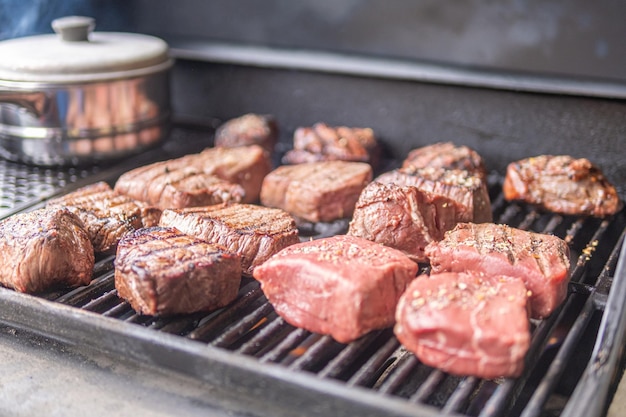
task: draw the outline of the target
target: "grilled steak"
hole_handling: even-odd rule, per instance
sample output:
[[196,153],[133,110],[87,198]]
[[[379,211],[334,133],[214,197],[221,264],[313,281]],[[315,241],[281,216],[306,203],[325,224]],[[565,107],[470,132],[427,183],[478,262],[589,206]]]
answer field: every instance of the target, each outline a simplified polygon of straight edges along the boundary
[[464,223],[458,225],[451,231],[447,232],[443,240],[428,245],[425,252],[431,263],[432,271],[436,273],[447,271],[459,272],[472,271],[491,276],[507,275],[522,278],[530,292],[530,311],[533,318],[546,318],[566,298],[569,279],[569,248],[565,241],[555,236],[520,230],[505,225]]
[[337,127],[332,127],[322,123],[317,123],[310,127],[299,127],[294,133],[293,143],[294,147],[283,156],[282,162],[286,164],[296,164],[312,162],[336,160],[367,162],[375,167],[378,161],[379,148],[373,130],[369,128],[358,128],[341,126]]
[[313,222],[325,222],[350,217],[353,213],[355,204],[362,190],[372,180],[372,168],[367,163],[339,161],[327,161],[303,164],[280,166],[265,177],[261,192],[261,201],[263,205],[283,209],[297,218]]
[[107,252],[115,249],[119,240],[126,234],[140,228],[154,226],[158,223],[161,213],[160,209],[117,193],[105,182],[99,182],[79,189],[62,197],[49,201],[46,207],[65,207],[81,219],[89,236],[95,252]]
[[162,316],[212,310],[225,306],[237,296],[241,278],[241,266],[239,256],[229,252],[221,247],[184,234],[175,228],[154,227],[141,229],[127,235],[119,242],[115,264],[115,286],[120,297],[128,301],[134,310],[142,314]]
[[446,197],[430,193],[411,186],[402,186],[391,183],[385,184],[374,181],[363,190],[356,204],[352,220],[347,234],[360,237],[400,250],[416,262],[428,262],[423,250],[428,243],[442,239],[446,230],[452,229],[458,222],[456,209],[454,203]]
[[36,293],[59,287],[74,287],[90,284],[94,265],[94,253],[92,245],[80,219],[65,208],[56,207],[36,210],[31,212],[19,213],[0,221],[0,283],[4,286],[26,293]]
[[114,188],[116,192],[163,208],[177,208],[215,204],[226,202],[257,202],[264,176],[271,170],[271,164],[268,154],[258,145],[233,148],[209,148],[200,153],[188,155],[172,160],[159,162],[134,169],[123,174],[116,183]]
[[309,241],[287,247],[254,270],[254,277],[261,282],[262,290],[278,314],[290,324],[314,332],[331,335],[335,340],[344,343],[352,341],[372,330],[393,325],[396,305],[400,296],[417,272],[417,265],[399,251],[353,236],[338,235],[333,237]]
[[459,216],[459,221],[480,223],[492,221],[491,205],[486,182],[483,178],[464,170],[452,170],[440,168],[423,168],[419,169],[412,166],[409,166],[382,174],[375,180],[386,184],[391,183],[407,186],[413,186],[423,191],[446,197],[454,202]]
[[401,343],[424,363],[456,375],[470,375],[483,378],[512,377],[519,376],[523,369],[524,359],[530,343],[530,329],[528,317],[526,289],[521,279],[503,276],[484,277],[474,273],[443,273],[431,275],[421,275],[412,281],[398,303],[394,332]]
[[458,146],[450,142],[441,142],[411,150],[407,157],[403,162],[403,168],[412,167],[418,169],[432,167],[430,168],[458,169],[468,171],[471,175],[475,175],[486,179],[487,173],[484,162],[479,154],[472,149],[466,146]]
[[503,186],[504,196],[507,200],[522,200],[553,212],[571,215],[587,215],[601,217],[614,214],[621,209],[622,204],[615,188],[604,176],[600,169],[585,158],[575,159],[570,156],[563,155],[557,156],[543,155],[518,161],[509,164]]
[[169,210],[165,210],[159,225],[174,227],[182,232],[212,243],[218,244],[241,256],[242,269],[245,274],[251,275],[254,268],[262,263],[275,253],[288,246],[300,242],[295,222],[291,216],[283,210],[247,204],[234,204],[225,206],[220,205],[205,207]]
[[274,117],[267,115],[259,115],[250,113],[227,121],[217,128],[215,135],[215,146],[228,148],[251,145],[259,145],[269,152],[273,152],[276,143],[278,139],[278,126]]

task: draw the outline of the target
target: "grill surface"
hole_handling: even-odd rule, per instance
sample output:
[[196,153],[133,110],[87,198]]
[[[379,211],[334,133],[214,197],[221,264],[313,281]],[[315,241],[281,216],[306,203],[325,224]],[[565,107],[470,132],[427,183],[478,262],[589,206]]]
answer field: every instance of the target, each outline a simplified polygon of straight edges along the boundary
[[[389,329],[373,332],[348,345],[339,344],[329,337],[294,328],[278,317],[264,296],[257,282],[251,279],[244,279],[237,299],[227,307],[215,312],[167,318],[155,318],[136,314],[127,303],[118,298],[113,281],[113,256],[97,259],[92,284],[67,292],[56,292],[40,295],[52,302],[51,315],[55,315],[54,306],[60,304],[99,315],[123,324],[120,337],[132,339],[136,328],[141,327],[155,333],[173,335],[177,343],[211,347],[237,357],[246,356],[270,370],[277,366],[291,375],[310,375],[322,381],[335,381],[350,390],[375,393],[378,397],[397,400],[406,414],[433,413],[474,416],[539,416],[560,415],[590,356],[616,265],[626,226],[623,212],[611,219],[579,218],[541,213],[524,205],[507,203],[501,193],[501,177],[494,172],[489,179],[495,221],[523,229],[554,234],[566,240],[571,245],[572,277],[567,301],[545,321],[533,321],[533,338],[523,375],[516,379],[486,380],[470,377],[455,377],[423,365],[400,345]],[[13,194],[13,207],[3,208],[8,213],[21,210],[23,205],[37,206],[37,199],[54,195],[94,181],[95,177],[112,181],[129,167],[124,164],[111,168],[96,168],[92,171],[40,171],[36,168],[5,169],[11,164],[0,165],[19,183],[23,181],[25,186]],[[210,133],[175,128],[171,140],[163,148],[146,155],[145,160],[174,157],[204,147]],[[323,225],[302,225],[302,238],[319,237],[346,232],[346,221]],[[173,354],[163,359],[171,368],[194,375],[190,364],[202,359],[193,350],[178,356]]]

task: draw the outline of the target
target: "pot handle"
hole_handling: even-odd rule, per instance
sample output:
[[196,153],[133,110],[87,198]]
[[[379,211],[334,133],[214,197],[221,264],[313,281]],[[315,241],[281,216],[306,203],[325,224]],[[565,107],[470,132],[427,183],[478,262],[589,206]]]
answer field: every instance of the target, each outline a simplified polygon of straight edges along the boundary
[[60,36],[63,41],[70,42],[75,42],[88,41],[89,35],[95,28],[95,19],[83,16],[68,16],[60,18],[52,20],[51,25],[54,31]]

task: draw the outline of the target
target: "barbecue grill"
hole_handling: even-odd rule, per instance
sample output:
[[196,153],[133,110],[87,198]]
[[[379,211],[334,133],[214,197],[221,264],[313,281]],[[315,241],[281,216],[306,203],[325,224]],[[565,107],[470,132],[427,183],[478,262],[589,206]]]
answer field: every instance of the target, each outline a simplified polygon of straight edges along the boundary
[[[137,166],[198,151],[211,144],[213,131],[222,121],[249,112],[273,113],[280,124],[281,134],[275,164],[289,147],[294,128],[319,122],[372,127],[386,148],[382,171],[396,167],[410,149],[438,141],[451,141],[474,148],[486,159],[494,221],[527,230],[554,234],[569,242],[572,257],[572,277],[567,300],[548,319],[532,322],[532,342],[523,375],[514,379],[484,380],[472,377],[456,377],[423,365],[400,345],[390,329],[375,331],[348,345],[288,325],[273,311],[255,280],[244,278],[236,301],[216,312],[161,318],[138,315],[118,297],[113,284],[113,255],[97,258],[92,283],[86,287],[31,296],[0,288],[1,333],[17,344],[45,346],[58,352],[68,366],[79,359],[88,368],[106,362],[120,379],[128,377],[113,364],[120,364],[157,380],[179,384],[175,395],[184,395],[184,387],[193,387],[192,400],[179,410],[181,416],[203,407],[216,414],[272,416],[290,415],[325,416],[595,416],[604,415],[623,370],[622,345],[626,328],[626,249],[622,249],[626,228],[625,211],[605,220],[544,213],[526,205],[506,202],[501,193],[502,176],[509,161],[544,153],[584,156],[597,163],[617,186],[621,197],[626,198],[626,172],[622,166],[621,141],[626,133],[626,86],[618,83],[486,71],[370,57],[171,39],[172,54],[177,60],[172,73],[174,120],[170,136],[162,145],[128,161],[91,167],[43,168],[0,161],[1,217],[41,206],[47,200],[100,180],[113,183],[121,173]],[[305,224],[300,227],[303,240],[346,232],[346,220],[327,224]],[[161,401],[172,406],[180,401],[174,395]]]

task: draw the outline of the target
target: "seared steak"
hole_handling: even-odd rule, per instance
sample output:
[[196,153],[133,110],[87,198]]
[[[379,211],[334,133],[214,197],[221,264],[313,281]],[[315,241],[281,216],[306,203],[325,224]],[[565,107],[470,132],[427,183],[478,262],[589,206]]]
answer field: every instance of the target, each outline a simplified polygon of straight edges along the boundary
[[538,206],[549,211],[570,215],[586,215],[602,217],[614,214],[621,209],[622,204],[615,188],[605,177],[599,168],[584,158],[576,159],[570,156],[563,155],[557,156],[543,155],[517,161],[509,164],[503,186],[504,195],[507,200],[521,200]]
[[259,145],[269,152],[273,152],[276,143],[278,139],[278,126],[274,117],[269,115],[260,115],[250,113],[227,121],[218,127],[215,134],[215,147],[232,147],[252,145]]
[[90,284],[94,265],[94,253],[92,245],[80,219],[68,210],[60,207],[54,207],[16,214],[1,221],[0,222],[0,283],[4,286],[26,293],[36,293],[59,287],[74,287]]
[[182,232],[209,242],[218,244],[241,256],[242,268],[245,274],[251,275],[254,268],[262,263],[275,253],[288,246],[300,242],[295,221],[289,214],[282,210],[247,204],[233,204],[194,208],[165,210],[160,221],[160,225],[174,227]]
[[325,222],[350,217],[353,213],[355,204],[362,190],[372,180],[372,168],[367,163],[339,161],[328,161],[303,164],[280,166],[265,177],[260,196],[262,204],[269,207],[281,208],[297,218],[313,222]]
[[428,245],[425,252],[431,263],[432,271],[436,273],[447,271],[459,272],[472,271],[489,276],[507,275],[522,278],[530,292],[530,309],[532,318],[546,318],[566,298],[569,279],[569,248],[565,241],[555,236],[525,231],[504,225],[463,223],[458,225],[451,231],[447,232],[443,240]]
[[418,169],[432,167],[430,168],[458,169],[470,172],[470,174],[485,178],[487,174],[484,162],[479,154],[472,149],[464,145],[458,146],[450,142],[441,142],[411,150],[407,157],[403,162],[403,168],[412,167]]
[[356,204],[352,220],[347,234],[360,237],[400,250],[416,262],[428,262],[423,250],[428,243],[442,239],[446,231],[452,229],[458,222],[456,209],[454,203],[446,197],[430,193],[411,186],[402,186],[391,183],[385,184],[374,181],[363,190]]
[[134,310],[142,314],[162,316],[212,310],[225,306],[237,296],[241,278],[241,266],[239,256],[229,252],[221,247],[184,234],[174,228],[153,227],[138,230],[125,236],[118,245],[115,262],[115,286],[120,297],[128,301]]
[[47,203],[47,207],[65,207],[81,219],[89,236],[95,252],[107,252],[115,249],[119,240],[126,234],[140,228],[154,226],[158,223],[161,213],[160,209],[117,193],[105,182],[99,182],[81,188],[60,198],[51,200]]
[[277,313],[290,324],[314,332],[331,335],[337,342],[346,343],[352,341],[372,330],[391,326],[394,322],[394,315],[398,299],[417,272],[417,265],[401,252],[358,237],[337,235],[333,237],[304,242],[287,247],[254,270],[254,277],[261,282],[262,289]]
[[386,184],[391,183],[406,186],[413,186],[423,191],[446,197],[454,202],[459,216],[459,221],[480,223],[492,221],[491,205],[486,182],[482,177],[463,170],[452,170],[440,168],[417,168],[409,166],[379,175],[375,180]]
[[367,162],[374,166],[378,163],[379,147],[372,128],[359,128],[342,126],[332,127],[322,123],[317,123],[310,127],[302,127],[295,129],[293,141],[294,148],[285,154],[282,161],[287,164],[294,164],[323,161],[338,160],[362,162]]
[[526,288],[519,278],[500,276],[485,277],[475,273],[443,273],[431,275],[421,275],[412,281],[398,303],[394,331],[399,341],[425,364],[458,375],[470,375],[483,378],[510,377],[519,376],[523,370],[524,358],[530,343],[530,329],[528,317]]

